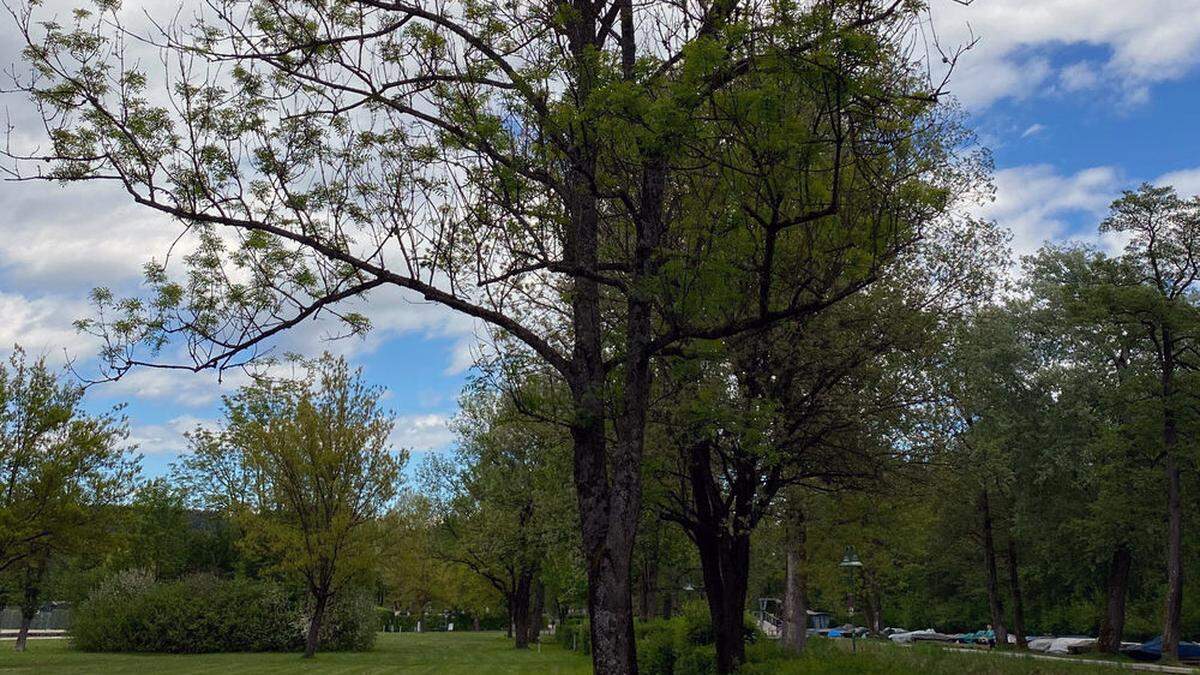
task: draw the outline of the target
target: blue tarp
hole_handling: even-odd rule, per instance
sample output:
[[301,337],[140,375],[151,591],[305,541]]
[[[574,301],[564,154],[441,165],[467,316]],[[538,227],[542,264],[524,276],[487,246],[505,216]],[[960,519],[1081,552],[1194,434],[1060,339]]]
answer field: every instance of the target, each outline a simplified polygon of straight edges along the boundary
[[[1161,635],[1133,648],[1121,651],[1126,655],[1139,660],[1153,661],[1161,659],[1162,653],[1162,639]],[[1189,661],[1200,661],[1200,643],[1190,642],[1179,642],[1179,654],[1180,660]]]

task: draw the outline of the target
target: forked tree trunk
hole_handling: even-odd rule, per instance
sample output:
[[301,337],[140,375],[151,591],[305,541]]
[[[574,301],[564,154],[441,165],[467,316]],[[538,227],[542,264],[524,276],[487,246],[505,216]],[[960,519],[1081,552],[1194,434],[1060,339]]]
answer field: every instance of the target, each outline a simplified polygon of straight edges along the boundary
[[993,525],[988,492],[985,488],[980,494],[979,501],[979,507],[982,517],[983,530],[982,534],[986,577],[986,588],[989,604],[989,609],[997,648],[1007,648],[1007,631],[1005,627],[1003,608],[998,588],[998,577],[993,532]]
[[1099,651],[1111,654],[1119,653],[1125,622],[1125,607],[1132,556],[1128,546],[1122,543],[1114,549],[1110,563],[1107,579],[1106,608],[1101,624],[1097,647]]
[[786,558],[786,585],[784,603],[785,609],[783,642],[786,648],[795,653],[802,653],[806,645],[808,624],[806,587],[807,575],[806,528],[803,512],[796,508],[789,532],[789,539]]
[[316,595],[312,617],[311,617],[306,637],[304,658],[310,658],[314,657],[319,645],[319,641],[320,631],[324,617],[329,598],[328,591],[319,591]]
[[1017,647],[1021,649],[1027,649],[1027,643],[1023,609],[1023,597],[1020,584],[1019,573],[1019,566],[1015,541],[1010,532],[1007,547],[1007,557],[1011,600],[1013,604],[1013,627]]

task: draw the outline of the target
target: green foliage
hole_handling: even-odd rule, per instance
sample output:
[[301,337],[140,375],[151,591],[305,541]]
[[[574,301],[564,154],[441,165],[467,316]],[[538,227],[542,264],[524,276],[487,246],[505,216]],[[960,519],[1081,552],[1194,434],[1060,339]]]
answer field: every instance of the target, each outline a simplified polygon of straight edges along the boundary
[[[668,620],[660,619],[638,623],[635,628],[635,635],[637,640],[639,672],[649,675],[690,675],[694,673],[716,673],[715,634],[707,606],[699,601],[686,604],[680,615]],[[744,625],[746,643],[752,645],[760,641],[760,635],[747,615]]]
[[369,651],[373,647],[377,632],[382,629],[371,592],[355,587],[348,587],[337,594],[326,611],[321,627],[320,644],[322,649],[328,651]]
[[[270,582],[239,579],[223,579],[208,575],[191,575],[176,581],[157,582],[145,571],[130,570],[116,574],[101,583],[73,613],[72,642],[80,650],[100,652],[153,652],[182,653],[296,651],[303,647],[303,631],[306,623],[305,610],[284,587]],[[322,632],[322,646],[330,651],[364,651],[372,648],[378,624],[368,594],[352,591],[339,598],[330,606]]]
[[190,653],[233,651],[285,651],[298,649],[301,644],[301,614],[280,587],[271,584],[239,580],[224,580],[204,575],[193,576],[172,582],[155,582],[148,573],[132,570],[115,575],[103,583],[74,612],[72,631],[73,644],[84,651],[118,651]]

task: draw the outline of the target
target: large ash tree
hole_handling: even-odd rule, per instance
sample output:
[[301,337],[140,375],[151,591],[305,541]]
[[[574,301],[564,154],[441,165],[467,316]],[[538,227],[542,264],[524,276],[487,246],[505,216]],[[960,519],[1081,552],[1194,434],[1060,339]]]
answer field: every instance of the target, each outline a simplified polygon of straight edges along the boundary
[[[245,364],[269,349],[273,336],[321,315],[360,333],[369,325],[358,309],[364,296],[389,286],[467,314],[510,336],[561,375],[571,393],[574,477],[588,579],[594,662],[599,673],[635,672],[629,564],[639,508],[643,438],[653,356],[698,339],[724,338],[824,309],[868,286],[900,255],[940,223],[976,176],[950,108],[939,103],[945,81],[930,77],[914,47],[926,7],[918,0],[717,1],[410,2],[403,0],[209,0],[144,38],[162,58],[126,58],[128,35],[117,3],[103,0],[65,23],[42,22],[36,2],[14,10],[33,77],[17,81],[46,118],[46,144],[12,158],[19,177],[62,181],[111,180],[139,204],[172,217],[196,245],[180,263],[149,265],[147,298],[123,300],[99,290],[97,317],[82,326],[104,338],[109,378],[141,365],[223,369]],[[957,50],[936,58],[952,65]]]

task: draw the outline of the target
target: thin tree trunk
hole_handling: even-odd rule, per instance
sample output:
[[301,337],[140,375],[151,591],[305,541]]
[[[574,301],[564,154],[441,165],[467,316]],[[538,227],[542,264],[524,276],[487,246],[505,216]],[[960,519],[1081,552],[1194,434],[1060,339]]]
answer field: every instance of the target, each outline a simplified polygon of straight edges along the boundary
[[663,595],[661,618],[668,620],[673,617],[673,606],[674,592],[671,590],[667,590]]
[[320,631],[328,601],[328,591],[319,591],[316,595],[316,599],[306,638],[304,658],[310,658],[314,657],[319,645],[319,639]]
[[653,542],[642,561],[641,572],[639,576],[639,596],[638,611],[641,621],[648,621],[653,618],[657,605],[658,568],[659,564],[660,527],[654,527]]
[[1125,621],[1125,607],[1132,556],[1127,545],[1121,544],[1114,548],[1107,578],[1106,610],[1101,625],[1098,642],[1098,650],[1105,653],[1118,654],[1122,640]]
[[1180,470],[1173,454],[1169,454],[1166,460],[1166,475],[1168,486],[1168,509],[1169,513],[1168,534],[1168,567],[1165,615],[1163,634],[1163,659],[1169,662],[1179,661],[1178,649],[1181,633],[1182,590],[1183,584],[1182,553],[1182,511],[1180,495]]
[[1016,644],[1019,649],[1026,649],[1028,645],[1025,627],[1023,608],[1023,599],[1019,576],[1019,566],[1016,545],[1013,537],[1010,532],[1007,545],[1007,557],[1009,576],[1010,593],[1013,606],[1013,629],[1015,633]]
[[979,509],[983,518],[983,536],[984,558],[986,577],[986,588],[988,597],[992,628],[995,634],[996,646],[1002,648],[1007,648],[1007,631],[1005,627],[1002,603],[998,589],[998,578],[993,533],[993,526],[988,493],[986,489],[980,493],[979,502]]
[[21,613],[21,622],[17,638],[14,647],[15,651],[22,652],[26,650],[27,640],[32,620],[36,614],[36,608],[33,612],[27,608],[23,607]]
[[796,653],[802,653],[806,645],[808,624],[806,587],[807,575],[806,528],[803,511],[796,508],[789,529],[789,539],[786,560],[786,577],[784,631],[784,645],[790,650]]

